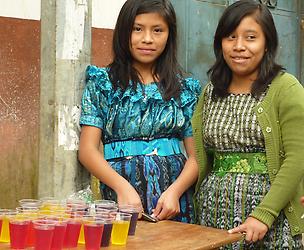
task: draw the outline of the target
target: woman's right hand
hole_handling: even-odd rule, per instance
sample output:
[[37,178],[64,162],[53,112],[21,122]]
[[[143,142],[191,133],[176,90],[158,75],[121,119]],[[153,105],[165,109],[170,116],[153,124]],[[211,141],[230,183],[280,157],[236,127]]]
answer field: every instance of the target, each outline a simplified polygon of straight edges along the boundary
[[143,208],[140,197],[134,188],[130,183],[126,183],[118,192],[117,190],[117,200],[118,204],[131,205],[133,205],[142,209],[144,209]]

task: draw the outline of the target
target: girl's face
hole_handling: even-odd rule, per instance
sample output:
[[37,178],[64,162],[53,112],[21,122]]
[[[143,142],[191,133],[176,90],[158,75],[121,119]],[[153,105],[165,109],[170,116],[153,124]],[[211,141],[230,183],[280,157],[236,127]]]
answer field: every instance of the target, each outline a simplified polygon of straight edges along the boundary
[[133,28],[131,35],[130,47],[130,51],[133,58],[133,67],[152,67],[158,58],[164,50],[166,46],[169,34],[169,29],[168,25],[165,20],[160,14],[156,13],[144,13],[136,16],[134,23]]
[[259,66],[263,57],[265,53],[266,45],[266,39],[261,27],[255,20],[252,16],[245,16],[235,30],[227,37],[222,39],[222,44],[223,56],[227,64],[232,72],[233,79],[238,78],[236,77],[249,79],[253,81],[256,79],[259,71]]

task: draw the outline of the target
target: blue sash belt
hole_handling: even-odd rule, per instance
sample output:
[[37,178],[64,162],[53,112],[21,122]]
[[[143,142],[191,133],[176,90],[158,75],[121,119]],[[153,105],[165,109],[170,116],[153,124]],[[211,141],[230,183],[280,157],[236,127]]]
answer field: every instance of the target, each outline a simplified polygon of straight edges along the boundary
[[180,140],[176,138],[157,138],[159,139],[154,139],[150,141],[138,140],[130,140],[113,142],[104,144],[104,157],[106,160],[116,158],[132,156],[143,155],[152,155],[167,156],[176,154],[180,154],[182,152],[180,146]]

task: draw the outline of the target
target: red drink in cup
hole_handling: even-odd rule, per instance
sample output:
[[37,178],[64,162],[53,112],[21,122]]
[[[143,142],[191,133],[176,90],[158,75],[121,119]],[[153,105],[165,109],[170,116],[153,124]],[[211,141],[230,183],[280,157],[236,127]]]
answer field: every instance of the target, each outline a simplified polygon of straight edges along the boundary
[[78,240],[82,223],[82,217],[79,217],[75,215],[73,215],[73,218],[69,218],[67,222],[67,224],[65,236],[63,246],[65,248],[72,248],[77,247]]
[[2,228],[2,224],[4,213],[4,212],[1,208],[0,210],[0,235],[1,233]]
[[26,246],[29,247],[33,247],[34,245],[34,232],[32,220],[37,219],[38,217],[38,208],[31,207],[27,207],[26,205],[23,207],[17,207],[16,210],[17,210],[19,214],[17,215],[21,216],[25,216],[28,217],[29,221],[29,226],[28,233],[26,241]]
[[54,221],[49,220],[45,219],[40,219],[42,220],[35,220],[34,219],[33,224],[35,235],[35,240],[34,249],[37,250],[50,250],[55,227],[55,225]]
[[32,221],[30,221],[29,226],[27,241],[26,245],[29,247],[30,247],[34,246],[35,238],[35,234]]
[[56,222],[54,232],[51,246],[51,250],[60,250],[63,248],[63,244],[66,230],[67,224],[67,220],[65,219],[59,218]]
[[101,241],[104,228],[103,222],[104,221],[94,217],[92,218],[84,218],[84,229],[85,245],[87,250],[99,250],[100,248]]
[[104,222],[104,227],[101,242],[100,246],[103,247],[108,247],[110,243],[111,236],[113,224],[113,220],[115,220],[115,215],[111,215],[111,213],[109,212],[99,212],[101,213],[96,213],[96,217],[99,218],[101,218]]
[[10,218],[9,220],[10,240],[11,248],[14,249],[25,249],[26,247],[26,241],[28,233],[30,220],[23,218]]

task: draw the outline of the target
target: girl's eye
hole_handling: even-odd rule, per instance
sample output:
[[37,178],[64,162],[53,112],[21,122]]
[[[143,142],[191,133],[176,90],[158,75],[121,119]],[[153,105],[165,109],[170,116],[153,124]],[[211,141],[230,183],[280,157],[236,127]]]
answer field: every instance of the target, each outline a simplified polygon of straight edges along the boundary
[[154,32],[158,33],[162,32],[162,29],[160,28],[156,28],[155,27]]
[[247,38],[249,40],[253,40],[257,37],[253,35],[252,35],[248,35]]
[[236,36],[232,34],[231,33],[228,37],[227,35],[227,39],[232,40],[236,38]]
[[133,27],[133,30],[137,32],[141,31],[141,27]]

